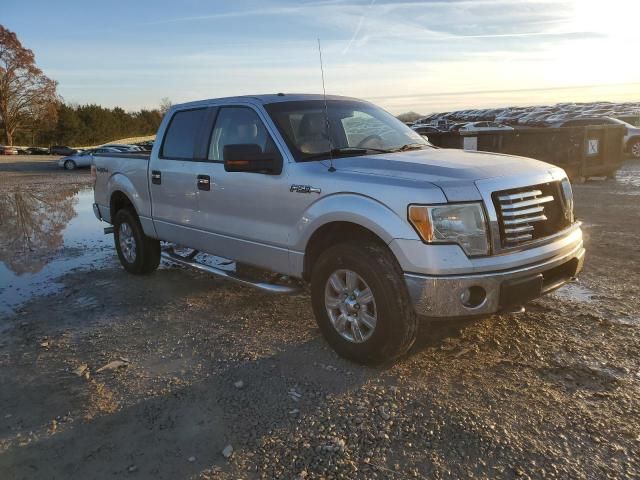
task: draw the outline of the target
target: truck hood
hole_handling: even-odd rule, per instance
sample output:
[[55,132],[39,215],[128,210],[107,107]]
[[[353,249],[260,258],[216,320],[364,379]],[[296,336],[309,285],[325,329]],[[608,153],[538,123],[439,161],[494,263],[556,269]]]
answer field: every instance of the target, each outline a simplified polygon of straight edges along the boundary
[[480,195],[475,185],[476,181],[488,178],[543,174],[558,168],[550,164],[529,158],[485,152],[472,152],[456,149],[426,149],[386,154],[352,157],[342,157],[334,161],[334,165],[338,172],[343,171],[361,174],[398,178],[406,180],[428,182],[441,188],[449,201],[458,201],[481,200]]

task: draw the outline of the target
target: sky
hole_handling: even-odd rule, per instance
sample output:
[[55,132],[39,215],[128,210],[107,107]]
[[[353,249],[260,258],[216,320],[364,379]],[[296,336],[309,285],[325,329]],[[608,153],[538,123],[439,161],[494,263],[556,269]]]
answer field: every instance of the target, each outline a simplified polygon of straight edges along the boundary
[[62,0],[0,0],[0,24],[15,32],[24,45],[34,51],[38,65],[59,84],[59,92],[67,102],[121,106],[128,110],[157,107],[164,96],[174,103],[225,96],[281,92],[322,93],[317,38],[321,39],[327,93],[365,98],[396,114],[412,110],[424,113],[457,109],[543,104],[570,101],[640,101],[640,28],[640,0],[403,0],[286,0],[266,1],[244,0],[104,0],[99,2]]

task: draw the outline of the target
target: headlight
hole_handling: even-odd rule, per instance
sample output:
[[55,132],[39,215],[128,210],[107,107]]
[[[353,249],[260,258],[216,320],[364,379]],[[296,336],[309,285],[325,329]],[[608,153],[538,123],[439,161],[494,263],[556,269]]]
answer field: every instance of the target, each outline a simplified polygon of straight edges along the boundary
[[489,245],[484,212],[481,203],[472,203],[468,204],[455,204],[432,206],[409,205],[409,220],[418,233],[422,240],[428,243],[455,243],[461,246],[466,253],[470,256],[485,255],[489,254]]

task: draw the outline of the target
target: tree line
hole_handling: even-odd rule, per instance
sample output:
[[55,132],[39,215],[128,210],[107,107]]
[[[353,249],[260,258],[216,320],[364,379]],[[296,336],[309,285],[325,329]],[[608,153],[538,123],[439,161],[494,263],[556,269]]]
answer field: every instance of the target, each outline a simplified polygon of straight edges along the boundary
[[71,105],[59,102],[56,106],[56,116],[55,121],[46,126],[39,125],[34,129],[26,127],[17,134],[14,143],[22,145],[53,145],[51,144],[78,146],[95,145],[122,138],[155,134],[163,116],[159,109],[148,110],[144,109],[134,112],[127,112],[120,107],[108,108],[94,104],[82,105]]
[[34,53],[22,45],[16,34],[0,24],[0,142],[9,145],[26,145],[41,146],[59,144],[76,146],[95,145],[119,138],[150,135],[155,133],[166,110],[171,105],[168,99],[163,99],[159,109],[144,109],[134,112],[127,112],[120,107],[108,108],[93,104],[83,105],[68,104],[57,94],[57,82],[47,77],[36,64]]

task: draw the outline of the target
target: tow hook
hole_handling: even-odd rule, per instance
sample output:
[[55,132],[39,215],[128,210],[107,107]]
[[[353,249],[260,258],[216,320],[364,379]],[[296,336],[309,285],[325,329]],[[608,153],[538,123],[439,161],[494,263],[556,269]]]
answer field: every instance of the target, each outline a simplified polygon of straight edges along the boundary
[[113,234],[114,232],[114,227],[112,226],[108,227],[105,227],[104,229],[104,233],[105,235],[109,234]]

